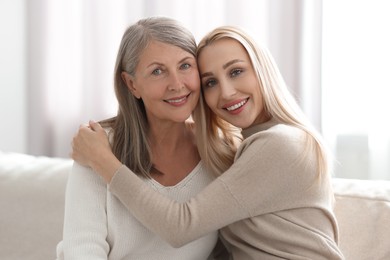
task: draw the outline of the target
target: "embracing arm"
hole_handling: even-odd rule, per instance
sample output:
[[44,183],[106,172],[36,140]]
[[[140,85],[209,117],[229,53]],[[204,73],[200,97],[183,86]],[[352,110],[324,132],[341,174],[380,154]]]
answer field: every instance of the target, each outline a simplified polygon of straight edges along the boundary
[[180,203],[165,197],[154,190],[148,185],[134,174],[130,169],[120,163],[111,151],[106,133],[100,125],[90,121],[90,127],[84,126],[80,127],[79,131],[73,140],[73,151],[72,155],[73,159],[86,166],[93,168],[95,172],[102,176],[106,182],[110,184],[110,191],[118,197],[122,202],[133,214],[142,223],[154,232],[158,234],[171,244],[178,247],[186,244],[210,232],[215,231],[226,225],[243,218],[249,217],[248,212],[241,207],[229,190],[229,188],[221,181],[217,181],[205,188],[200,195],[186,203]]
[[154,232],[160,235],[174,247],[180,247],[208,233],[219,229],[240,219],[249,217],[248,213],[236,200],[227,187],[221,180],[214,181],[204,189],[195,197],[184,203],[180,203],[164,196],[154,190],[148,186],[130,170],[125,166],[121,166],[116,173],[109,186],[109,190],[119,198],[122,202],[133,214],[138,220]]
[[[105,173],[103,167],[99,168],[108,157],[110,150],[103,152],[105,156],[99,156],[97,152],[95,159],[100,162],[92,165],[99,174],[107,174],[110,178],[105,178],[109,185],[109,189],[133,214],[138,220],[154,232],[158,234],[174,246],[181,246],[208,233],[240,220],[289,208],[310,206],[311,201],[321,196],[320,194],[314,196],[308,193],[316,189],[307,189],[313,181],[315,171],[309,164],[302,168],[298,163],[303,150],[303,143],[299,138],[283,136],[279,133],[265,131],[261,136],[245,142],[237,159],[230,169],[215,180],[193,198],[184,203],[179,203],[163,196],[148,186],[124,165],[119,165],[117,169],[115,163],[107,163],[114,166]],[[95,142],[108,137],[85,134]]]

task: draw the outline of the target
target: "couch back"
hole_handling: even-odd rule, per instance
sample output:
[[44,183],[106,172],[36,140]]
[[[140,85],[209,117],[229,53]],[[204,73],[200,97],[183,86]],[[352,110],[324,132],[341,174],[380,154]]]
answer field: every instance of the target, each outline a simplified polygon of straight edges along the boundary
[[[62,239],[62,230],[64,210],[64,201],[67,178],[72,166],[72,161],[67,159],[40,157],[14,153],[0,153],[0,259],[15,260],[38,260],[55,259],[57,243]],[[340,229],[339,244],[347,260],[381,260],[390,259],[390,181],[376,181],[341,179],[334,179],[333,184],[336,201],[335,212]]]
[[336,177],[333,181],[333,186],[336,200],[335,211],[339,226],[339,237],[340,235],[339,245],[347,260],[390,260],[390,181],[368,180],[338,179]]

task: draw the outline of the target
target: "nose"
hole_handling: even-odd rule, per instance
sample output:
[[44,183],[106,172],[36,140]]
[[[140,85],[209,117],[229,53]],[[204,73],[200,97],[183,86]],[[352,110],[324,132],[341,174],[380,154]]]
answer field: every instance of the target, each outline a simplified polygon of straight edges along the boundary
[[184,89],[184,85],[179,74],[176,72],[174,72],[170,74],[169,79],[168,86],[168,90],[173,91],[177,91],[182,89],[183,87]]
[[223,82],[221,80],[220,84],[221,98],[222,98],[227,100],[234,96],[237,92],[233,84],[228,84],[230,83],[226,82],[227,81]]

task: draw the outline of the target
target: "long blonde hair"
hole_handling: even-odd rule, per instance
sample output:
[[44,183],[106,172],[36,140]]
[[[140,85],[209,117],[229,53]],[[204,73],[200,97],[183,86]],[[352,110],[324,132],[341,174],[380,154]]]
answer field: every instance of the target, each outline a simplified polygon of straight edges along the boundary
[[115,92],[119,105],[117,116],[112,118],[101,121],[102,126],[112,128],[112,148],[113,152],[117,158],[134,172],[138,174],[147,174],[152,166],[150,148],[147,137],[148,129],[148,123],[144,105],[142,100],[134,97],[127,87],[121,76],[124,71],[133,76],[139,61],[140,56],[149,43],[153,40],[176,46],[191,54],[195,57],[196,53],[196,42],[192,33],[183,26],[178,21],[165,17],[151,17],[143,19],[132,25],[125,31],[122,38],[117,56],[114,74],[114,86]]
[[[330,164],[329,153],[323,141],[321,136],[315,129],[308,120],[292,95],[289,91],[277,66],[272,56],[267,49],[257,44],[250,36],[240,29],[232,26],[223,26],[215,29],[208,34],[200,41],[197,51],[197,55],[207,46],[216,41],[223,38],[230,38],[236,40],[244,47],[248,54],[257,76],[264,101],[265,111],[272,117],[285,124],[294,126],[301,129],[307,133],[306,138],[306,148],[303,158],[313,151],[316,153],[319,173],[321,175],[330,171]],[[194,114],[194,118],[202,123],[204,129],[210,128],[213,132],[217,129],[223,132],[223,136],[231,136],[232,132],[231,128],[227,129],[220,121],[217,117],[205,103],[202,90],[200,101],[201,104],[198,105]],[[216,143],[215,135],[208,135],[202,132],[198,132],[199,145],[198,149],[202,157],[209,157],[208,163],[212,169],[221,169],[218,165],[220,164],[217,159],[220,153],[215,145],[208,146],[209,143]]]

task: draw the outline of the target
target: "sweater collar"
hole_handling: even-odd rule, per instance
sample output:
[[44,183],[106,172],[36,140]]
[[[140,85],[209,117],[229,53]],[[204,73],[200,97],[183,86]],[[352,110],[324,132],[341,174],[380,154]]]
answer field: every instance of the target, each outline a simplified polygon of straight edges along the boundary
[[241,132],[244,139],[245,139],[254,134],[258,132],[266,130],[278,124],[279,123],[275,118],[271,118],[271,119],[263,123],[251,126],[251,127],[245,129]]

